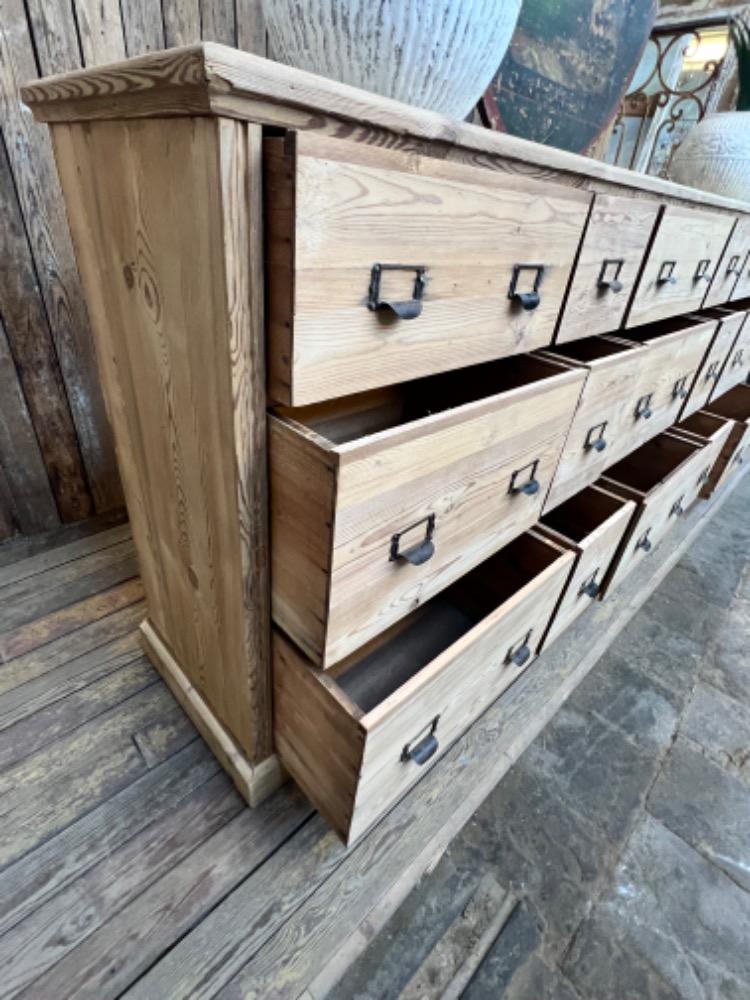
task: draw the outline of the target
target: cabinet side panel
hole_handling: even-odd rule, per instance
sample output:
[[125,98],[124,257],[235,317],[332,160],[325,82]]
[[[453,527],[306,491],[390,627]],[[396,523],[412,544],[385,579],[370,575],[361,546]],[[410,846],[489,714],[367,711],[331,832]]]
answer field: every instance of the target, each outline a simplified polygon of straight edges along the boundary
[[244,298],[250,287],[226,278],[227,248],[222,199],[222,169],[232,149],[220,149],[220,125],[213,119],[189,118],[59,125],[52,128],[57,160],[99,357],[151,618],[174,654],[182,670],[252,762],[265,758],[270,748],[267,714],[268,661],[259,662],[258,644],[248,643],[244,580],[248,575],[238,501],[238,457],[234,436],[238,362],[232,351],[247,351],[251,314]]

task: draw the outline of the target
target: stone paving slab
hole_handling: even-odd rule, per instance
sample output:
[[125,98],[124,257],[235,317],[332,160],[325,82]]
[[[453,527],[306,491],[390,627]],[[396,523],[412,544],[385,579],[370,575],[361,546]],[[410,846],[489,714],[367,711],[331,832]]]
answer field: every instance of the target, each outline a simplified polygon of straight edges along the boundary
[[[630,953],[633,975],[640,981],[646,968],[654,970],[655,982],[667,984],[679,1000],[747,1000],[750,993],[750,895],[660,823],[647,814],[637,828],[617,869],[609,892],[599,902],[592,918],[593,928],[601,934],[608,928]],[[588,996],[601,1000],[622,997],[628,978],[627,970],[601,956],[598,962],[586,948],[586,934],[579,934],[562,970]]]
[[738,777],[750,783],[750,706],[731,697],[712,685],[701,682],[697,685],[694,696],[686,712],[680,728],[681,734],[701,746],[703,752]]
[[722,870],[740,886],[750,893],[750,790],[734,776],[705,756],[694,745],[683,739],[678,739],[649,797],[647,805],[650,813],[684,841]]

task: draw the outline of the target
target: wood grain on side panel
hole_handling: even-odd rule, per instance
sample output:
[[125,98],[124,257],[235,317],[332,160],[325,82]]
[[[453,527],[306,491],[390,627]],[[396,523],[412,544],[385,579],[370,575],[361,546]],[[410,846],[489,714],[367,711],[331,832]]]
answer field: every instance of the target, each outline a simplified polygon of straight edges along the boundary
[[246,214],[245,187],[239,182],[248,153],[242,124],[228,131],[210,119],[76,124],[54,128],[55,146],[100,359],[151,616],[184,673],[253,763],[270,752],[270,728],[265,724],[268,663],[258,659],[267,640],[257,631],[268,627],[248,600],[247,587],[264,580],[264,555],[244,518],[254,518],[263,490],[264,453],[253,453],[262,432],[252,424],[241,446],[249,451],[242,459],[235,447],[235,425],[247,427],[259,391],[247,371],[257,362],[258,331],[248,299],[254,278],[236,273],[247,265],[247,254],[238,248],[258,230]]

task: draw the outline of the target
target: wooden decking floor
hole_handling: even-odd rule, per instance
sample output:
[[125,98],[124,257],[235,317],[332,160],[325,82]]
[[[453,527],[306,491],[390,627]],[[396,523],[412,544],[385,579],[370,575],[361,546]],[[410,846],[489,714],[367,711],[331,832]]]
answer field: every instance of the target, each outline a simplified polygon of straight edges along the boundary
[[181,1000],[185,998],[320,998],[348,961],[369,939],[548,720],[724,500],[726,494],[689,512],[658,559],[649,561],[609,601],[593,609],[547,651],[365,838],[347,851],[291,784],[255,810],[248,809],[139,649],[136,628],[145,611],[128,525],[111,527],[11,561],[0,554],[0,998]]

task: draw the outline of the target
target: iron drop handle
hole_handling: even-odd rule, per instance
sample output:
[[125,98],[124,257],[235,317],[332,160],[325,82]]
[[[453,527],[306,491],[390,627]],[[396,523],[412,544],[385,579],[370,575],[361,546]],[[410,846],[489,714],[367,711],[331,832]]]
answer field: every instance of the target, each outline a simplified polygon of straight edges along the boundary
[[652,543],[649,537],[650,529],[639,539],[636,545],[636,549],[642,549],[647,553],[651,551],[653,547]]
[[520,485],[513,487],[512,492],[515,493],[522,493],[529,496],[532,496],[538,493],[540,488],[540,482],[533,478]]
[[[605,259],[602,263],[601,269],[597,281],[597,287],[603,291],[610,291],[615,294],[621,292],[624,286],[620,279],[620,275],[625,262],[623,257],[618,259]],[[609,278],[608,274],[613,267],[614,271]]]
[[[414,566],[421,566],[434,556],[435,548],[433,538],[435,527],[436,515],[432,513],[391,536],[389,560],[393,562],[406,562]],[[424,540],[402,551],[400,545],[402,536],[424,523],[426,526]]]
[[[541,299],[539,291],[546,266],[539,264],[514,264],[511,281],[508,292],[508,298],[512,301],[519,303],[524,311],[533,311],[540,305]],[[523,270],[535,271],[535,275],[532,290],[524,292],[518,292],[517,287],[520,275]]]
[[668,284],[672,285],[676,284],[677,279],[674,273],[677,264],[676,260],[663,261],[656,280],[656,284],[662,286]]
[[683,515],[685,509],[681,502],[682,498],[679,498],[673,505],[670,511],[671,515],[679,517]]
[[592,579],[582,585],[579,594],[584,595],[592,599],[596,598],[600,591],[600,584],[594,579]]
[[436,735],[436,731],[440,717],[438,714],[431,722],[428,733],[414,744],[408,743],[404,746],[400,758],[402,762],[406,763],[412,761],[420,766],[424,764],[436,753],[439,748],[439,742]]
[[[426,281],[426,267],[421,265],[383,264],[377,263],[372,266],[368,302],[368,308],[373,311],[388,310],[401,319],[408,320],[417,318],[422,313],[423,297]],[[412,295],[411,299],[401,300],[383,299],[380,295],[380,290],[382,273],[387,270],[396,270],[415,271],[415,276]]]
[[508,662],[518,666],[522,666],[527,662],[531,655],[531,648],[525,643],[508,655]]

